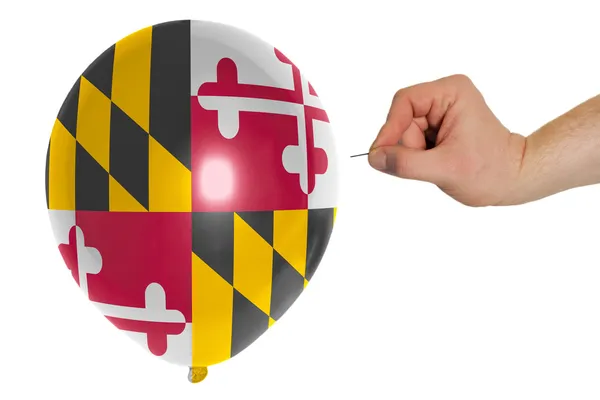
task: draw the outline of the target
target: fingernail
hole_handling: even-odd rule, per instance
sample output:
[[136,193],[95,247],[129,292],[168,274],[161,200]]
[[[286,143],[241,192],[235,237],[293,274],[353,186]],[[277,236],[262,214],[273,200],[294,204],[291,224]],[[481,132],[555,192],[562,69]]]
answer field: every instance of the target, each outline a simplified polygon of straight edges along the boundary
[[370,153],[368,157],[369,163],[374,169],[382,171],[386,170],[386,162],[387,162],[386,158],[387,158],[385,153],[381,150],[380,149],[376,149]]

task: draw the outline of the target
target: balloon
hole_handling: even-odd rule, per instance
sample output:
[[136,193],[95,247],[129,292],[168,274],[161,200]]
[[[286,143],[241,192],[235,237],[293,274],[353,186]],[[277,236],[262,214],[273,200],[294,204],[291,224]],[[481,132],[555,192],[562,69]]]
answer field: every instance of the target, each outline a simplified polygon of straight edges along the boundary
[[185,20],[162,23],[134,32],[107,49],[78,77],[60,109],[51,134],[46,165],[46,198],[53,232],[64,261],[83,293],[116,328],[123,331],[154,355],[174,364],[189,367],[189,379],[195,383],[205,378],[209,366],[228,360],[247,348],[288,311],[314,275],[328,245],[335,220],[338,197],[338,175],[335,139],[326,113],[313,87],[285,55],[252,35],[230,26],[210,22]]

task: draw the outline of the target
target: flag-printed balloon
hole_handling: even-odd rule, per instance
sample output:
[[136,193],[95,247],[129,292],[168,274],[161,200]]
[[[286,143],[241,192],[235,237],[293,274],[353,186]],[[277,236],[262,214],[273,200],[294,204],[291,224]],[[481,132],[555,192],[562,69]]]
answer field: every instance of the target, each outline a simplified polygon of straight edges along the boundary
[[61,255],[80,289],[108,320],[156,356],[173,363],[189,367],[191,382],[203,380],[206,367],[229,359],[247,348],[288,310],[312,278],[328,245],[334,222],[338,195],[338,181],[335,142],[329,121],[316,92],[291,61],[278,50],[247,33],[225,25],[200,21],[174,21],[145,28],[123,39],[103,52],[80,76],[68,94],[58,114],[51,134],[46,167],[46,196],[52,227]]

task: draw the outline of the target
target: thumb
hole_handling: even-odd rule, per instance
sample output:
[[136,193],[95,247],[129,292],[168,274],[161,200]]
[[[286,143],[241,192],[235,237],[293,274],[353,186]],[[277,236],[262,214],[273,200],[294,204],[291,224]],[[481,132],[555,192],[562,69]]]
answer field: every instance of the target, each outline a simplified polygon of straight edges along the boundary
[[444,176],[445,169],[440,156],[439,148],[435,148],[430,150],[423,150],[410,148],[400,145],[394,146],[383,146],[372,150],[368,156],[369,163],[373,168],[382,172],[402,178],[416,180],[424,181],[436,184],[440,184]]

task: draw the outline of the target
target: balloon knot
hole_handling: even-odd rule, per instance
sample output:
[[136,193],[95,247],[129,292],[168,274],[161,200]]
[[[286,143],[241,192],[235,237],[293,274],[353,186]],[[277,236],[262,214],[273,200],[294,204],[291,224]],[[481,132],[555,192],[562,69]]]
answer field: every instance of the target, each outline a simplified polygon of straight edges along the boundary
[[192,383],[198,383],[202,381],[207,377],[208,371],[206,367],[190,367],[188,376],[188,380]]

